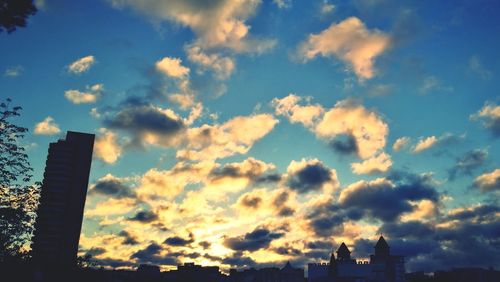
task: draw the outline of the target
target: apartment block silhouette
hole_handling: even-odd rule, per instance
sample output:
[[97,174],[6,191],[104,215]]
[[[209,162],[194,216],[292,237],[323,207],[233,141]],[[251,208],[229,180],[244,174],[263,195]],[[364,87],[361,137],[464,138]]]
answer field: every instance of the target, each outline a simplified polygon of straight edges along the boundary
[[79,239],[80,235],[91,164],[94,140],[95,136],[90,134],[68,131],[65,139],[50,144],[42,185],[40,203],[38,208],[32,247],[34,260],[38,263],[50,265],[76,265]]

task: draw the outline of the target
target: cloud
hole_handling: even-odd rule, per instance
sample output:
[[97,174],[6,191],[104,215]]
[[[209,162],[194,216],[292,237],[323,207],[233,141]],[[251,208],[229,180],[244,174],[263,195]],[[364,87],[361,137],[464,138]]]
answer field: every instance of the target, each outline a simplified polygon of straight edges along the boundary
[[110,128],[128,131],[130,133],[134,136],[135,141],[141,144],[162,144],[171,145],[172,141],[176,134],[180,132],[185,127],[184,122],[177,114],[170,109],[165,109],[149,104],[126,104],[121,107],[119,111],[112,116],[105,119],[104,124]]
[[337,202],[332,199],[325,199],[314,204],[305,216],[307,226],[315,235],[323,237],[329,237],[333,235],[341,235],[347,230],[351,230],[352,227],[345,228],[350,221],[357,221],[371,219],[376,219],[386,222],[395,222],[405,215],[413,212],[418,209],[418,205],[412,203],[424,200],[428,200],[435,203],[439,201],[438,194],[433,186],[432,178],[428,175],[416,175],[407,173],[393,172],[386,178],[380,178],[370,181],[359,181],[349,185],[341,191],[340,195]]
[[74,74],[80,74],[88,71],[94,65],[96,61],[94,56],[90,55],[89,56],[83,57],[75,61],[67,66],[68,72]]
[[404,136],[397,139],[394,143],[392,147],[393,151],[397,152],[403,149],[408,146],[409,143],[411,139],[412,138]]
[[423,83],[419,90],[420,94],[427,94],[433,91],[440,91],[451,92],[454,90],[453,87],[449,86],[443,85],[443,83],[438,77],[434,76],[428,76],[424,78]]
[[418,143],[414,146],[413,151],[415,153],[421,153],[421,152],[429,149],[435,145],[437,144],[438,140],[436,137],[437,136],[429,136],[429,137],[422,139],[420,139]]
[[177,236],[168,237],[164,242],[166,244],[172,246],[186,246],[194,242],[194,238],[192,233],[188,234],[190,235],[188,239],[187,239]]
[[108,173],[104,177],[100,178],[97,182],[90,187],[89,191],[89,195],[96,194],[107,196],[110,196],[118,199],[123,198],[133,198],[134,194],[129,186],[125,184],[126,180],[114,176]]
[[257,0],[253,0],[233,1],[229,0],[213,1],[204,1],[198,0],[190,1],[178,0],[168,1],[154,0],[150,1],[116,0],[108,0],[116,8],[130,7],[156,20],[162,21],[167,20],[190,28],[197,36],[195,43],[205,49],[210,48],[224,47],[230,49],[235,52],[253,52],[260,53],[264,50],[269,48],[273,45],[272,41],[254,38],[249,35],[250,27],[246,22],[250,17],[254,15],[261,1]]
[[493,102],[486,102],[484,106],[477,113],[470,116],[471,120],[475,120],[482,119],[484,127],[490,131],[494,137],[500,137],[500,107]]
[[317,56],[330,57],[335,57],[349,64],[350,69],[351,67],[359,79],[371,79],[375,74],[374,63],[375,59],[390,47],[391,40],[389,36],[377,30],[368,30],[363,22],[359,19],[355,17],[350,17],[339,23],[332,23],[328,28],[317,34],[310,34],[306,41],[300,44],[299,49],[299,54],[305,62]]
[[212,160],[220,158],[224,158],[236,154],[246,154],[257,140],[261,139],[271,131],[278,122],[271,114],[257,114],[249,116],[240,116],[233,118],[222,124],[210,125],[205,124],[200,127],[186,129],[185,142],[185,146],[181,149],[177,151],[177,157],[181,159],[192,160]]
[[147,263],[159,265],[176,265],[179,263],[177,258],[173,256],[163,255],[161,254],[163,250],[161,246],[156,243],[151,243],[145,248],[134,253],[130,257],[130,259],[134,259],[138,260],[138,263]]
[[273,0],[273,2],[279,9],[283,9],[290,8],[292,4],[292,0]]
[[228,56],[224,56],[218,53],[212,53],[208,54],[199,46],[193,45],[189,45],[185,47],[189,60],[199,66],[199,72],[202,73],[206,70],[211,70],[215,73],[215,78],[219,80],[224,80],[230,77],[236,68],[236,64],[233,58]]
[[483,192],[488,192],[499,191],[500,189],[500,169],[495,169],[494,171],[487,173],[485,173],[475,178],[473,185],[473,186],[478,188]]
[[353,154],[357,154],[359,150],[356,140],[352,135],[341,135],[341,136],[334,138],[330,143],[330,147],[335,151],[341,154],[345,154],[348,155]]
[[[285,116],[291,123],[300,123],[310,130],[314,132],[316,136],[327,141],[333,149],[343,154],[350,153],[354,153],[364,159],[370,158],[381,151],[385,147],[386,141],[386,137],[389,131],[388,126],[376,112],[368,110],[361,105],[357,104],[351,100],[342,100],[336,103],[334,107],[328,110],[323,109],[322,105],[310,105],[307,98],[305,99],[294,94],[291,94],[281,99],[276,98],[271,101],[277,115]],[[308,103],[304,106],[299,104],[304,100]]]
[[338,182],[336,171],[332,169],[327,168],[323,163],[316,159],[307,160],[303,158],[300,162],[292,161],[287,169],[286,185],[291,189],[300,193],[306,193],[323,189],[330,191],[338,187],[339,183]]
[[60,131],[59,125],[55,123],[53,118],[49,116],[42,121],[36,124],[34,129],[34,133],[37,135],[54,135],[60,133],[61,129]]
[[127,213],[131,211],[136,208],[136,204],[137,204],[135,199],[126,197],[120,198],[110,198],[104,201],[98,202],[96,206],[91,209],[85,210],[85,216],[88,217],[110,216],[117,215],[122,215]]
[[320,5],[320,16],[323,16],[331,14],[335,11],[335,5],[330,3],[328,0],[323,0],[321,4]]
[[[438,137],[434,136],[435,135],[424,138],[421,137],[417,143],[412,148],[412,152],[416,154],[423,152],[432,148],[444,147],[444,151],[450,146],[460,142],[464,140],[467,134],[458,135],[449,133],[445,133]],[[438,155],[443,151],[435,153]]]
[[136,237],[131,235],[130,233],[125,230],[123,230],[118,233],[118,236],[122,237],[124,239],[122,243],[122,244],[127,245],[138,245],[139,243]]
[[70,90],[66,90],[65,93],[65,97],[71,102],[75,104],[80,104],[95,103],[100,96],[104,88],[103,84],[96,84],[92,86],[86,86],[86,91],[84,92],[77,90],[72,89]]
[[16,66],[12,66],[5,69],[4,76],[9,77],[17,77],[21,75],[24,70],[25,69],[21,66],[20,65]]
[[224,242],[224,246],[236,251],[248,251],[252,252],[260,249],[269,247],[270,243],[274,240],[283,237],[285,234],[281,232],[276,232],[272,231],[265,227],[258,227],[252,231],[241,236],[233,237],[229,237],[225,238]]
[[416,221],[383,223],[379,231],[390,238],[389,243],[391,247],[391,251],[405,256],[406,266],[413,271],[432,271],[438,268],[443,269],[459,266],[478,267],[495,264],[500,261],[500,256],[494,247],[498,241],[498,229],[500,225],[497,214],[499,207],[488,205],[477,205],[469,207],[464,207],[452,210],[442,216],[439,223],[435,224]]
[[413,201],[427,199],[434,201],[438,201],[438,195],[434,188],[430,185],[425,177],[416,177],[418,178],[399,181],[401,183],[395,183],[391,180],[387,179],[378,179],[370,182],[360,181],[350,185],[341,192],[339,199],[340,204],[344,207],[348,207],[351,209],[357,209],[366,215],[386,221],[393,221],[397,219],[399,215],[405,212],[411,212],[414,208],[409,201]]
[[157,220],[158,219],[158,215],[155,213],[151,211],[141,211],[137,213],[132,217],[128,218],[128,220],[133,221],[135,221],[143,223],[150,223]]
[[117,141],[117,136],[112,132],[102,127],[99,131],[100,134],[97,137],[94,144],[94,153],[96,157],[109,164],[115,163],[122,153],[122,149],[121,145]]
[[190,69],[184,66],[182,66],[182,60],[178,58],[164,57],[164,58],[156,62],[155,66],[157,71],[161,72],[167,76],[175,78],[182,78],[188,75],[190,70]]
[[480,59],[477,55],[473,55],[475,56],[470,57],[468,63],[469,70],[476,74],[481,78],[484,80],[488,80],[492,78],[493,75],[491,71],[486,68],[485,68]]
[[[275,109],[276,116],[277,115],[285,116],[291,123],[299,123],[303,124],[307,127],[311,126],[323,115],[324,110],[319,104],[313,105],[308,104],[304,106],[297,104],[305,99],[292,93],[287,96],[281,99],[275,98],[272,101],[272,105]],[[306,102],[309,98],[305,98]]]
[[251,157],[241,162],[224,164],[224,166],[213,169],[210,173],[209,177],[212,181],[224,178],[247,178],[253,182],[277,181],[280,179],[268,179],[269,174],[268,173],[275,170],[277,168],[271,163],[266,163]]
[[366,159],[371,157],[383,149],[386,143],[386,137],[389,130],[387,125],[377,113],[366,109],[361,105],[357,105],[348,100],[344,100],[336,103],[334,107],[327,111],[314,129],[317,136],[330,139],[340,135],[346,135],[350,136],[356,140],[358,151],[357,153],[361,158]]
[[383,152],[378,155],[368,159],[360,163],[352,163],[351,166],[352,169],[355,174],[365,174],[384,173],[388,171],[392,165],[392,161],[389,155]]
[[457,159],[455,164],[449,171],[449,176],[450,180],[454,180],[456,176],[461,175],[472,175],[473,171],[480,167],[485,163],[488,156],[488,151],[485,149],[476,149],[467,152],[462,156]]

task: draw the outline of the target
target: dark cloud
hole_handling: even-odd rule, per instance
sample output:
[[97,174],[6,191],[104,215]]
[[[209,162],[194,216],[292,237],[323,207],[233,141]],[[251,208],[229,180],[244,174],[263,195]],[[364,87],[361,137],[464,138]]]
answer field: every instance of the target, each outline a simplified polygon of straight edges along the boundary
[[105,253],[107,251],[103,248],[99,247],[94,247],[92,248],[86,252],[86,255],[91,255],[89,256],[94,257]]
[[120,231],[117,235],[124,238],[123,244],[128,245],[135,245],[139,244],[139,243],[136,238],[131,235],[131,234],[124,230]]
[[358,146],[355,137],[351,135],[345,135],[338,137],[331,141],[329,145],[335,151],[341,154],[346,155],[356,155],[358,152]]
[[201,241],[203,242],[199,242],[198,245],[199,245],[204,249],[208,249],[211,245],[211,243],[207,241]]
[[138,251],[131,255],[130,259],[137,259],[141,263],[148,263],[162,265],[176,265],[179,263],[176,256],[170,255],[160,255],[162,248],[157,243],[152,243],[144,249]]
[[282,208],[278,211],[278,215],[284,217],[291,216],[295,213],[295,209],[294,209],[290,207],[286,206]]
[[481,149],[477,149],[467,152],[462,156],[457,159],[456,163],[449,171],[449,179],[454,180],[457,176],[464,175],[472,175],[473,171],[485,164],[488,154],[487,150]]
[[300,193],[305,193],[313,190],[317,190],[321,189],[322,185],[331,180],[332,178],[331,171],[321,163],[316,163],[314,164],[308,164],[288,177],[287,183],[290,188]]
[[312,249],[322,249],[331,250],[333,247],[333,245],[331,241],[311,241],[313,242],[308,242],[306,245],[307,248]]
[[288,245],[284,245],[286,246],[282,246],[272,249],[275,253],[282,255],[296,256],[300,256],[302,255],[302,251],[299,249],[292,247]]
[[258,209],[262,202],[262,198],[258,196],[247,194],[243,196],[243,197],[241,200],[241,204],[246,207],[249,208]]
[[251,232],[247,233],[243,236],[233,237],[229,237],[224,240],[224,245],[229,248],[233,250],[240,251],[255,251],[263,248],[267,248],[274,239],[281,238],[285,234],[281,232],[273,232],[268,229],[264,227],[259,227]]
[[92,194],[99,194],[108,196],[112,196],[116,198],[121,198],[132,197],[135,195],[128,186],[118,179],[102,179],[97,181],[89,193]]
[[128,220],[141,222],[144,223],[149,223],[158,219],[158,215],[151,211],[141,211],[137,213],[137,214],[130,218],[128,218]]
[[193,234],[191,233],[190,232],[189,238],[184,238],[177,236],[173,236],[168,238],[163,242],[171,246],[185,246],[190,244],[194,242]]
[[172,136],[182,130],[185,126],[182,119],[167,115],[158,108],[152,105],[146,104],[139,98],[130,97],[129,100],[125,101],[117,112],[112,117],[107,117],[104,121],[104,125],[110,128],[124,130],[130,132],[134,137],[136,142],[140,142],[142,134],[149,133],[165,136]]
[[[497,215],[500,209],[496,203],[491,205],[483,205],[465,208],[450,213],[439,218],[440,225],[415,221],[405,222],[396,222],[384,223],[378,231],[388,237],[388,242],[391,248],[391,253],[405,255],[406,266],[409,271],[431,271],[453,267],[480,267],[491,266],[496,267],[500,266],[500,220]],[[356,243],[356,255],[365,255],[367,251],[373,252],[374,241],[370,242],[359,240]]]
[[432,184],[432,179],[428,176],[415,175],[410,173],[398,172],[396,171],[391,173],[386,181],[368,182],[361,182],[356,184],[343,191],[339,202],[327,202],[317,206],[306,216],[309,226],[316,235],[324,237],[342,233],[344,229],[343,225],[345,221],[352,220],[356,221],[365,218],[371,218],[381,220],[384,222],[395,222],[403,213],[413,211],[415,207],[409,202],[427,199],[437,203],[439,199],[439,196]]
[[210,172],[210,177],[215,180],[217,179],[229,177],[230,178],[246,178],[250,179],[253,183],[271,183],[280,181],[281,175],[276,173],[268,172],[264,166],[267,164],[249,157],[244,163],[246,164],[239,163],[233,164],[231,163],[215,169]]
[[241,267],[251,267],[256,265],[256,262],[249,257],[244,255],[242,252],[236,252],[229,256],[222,259],[222,263],[225,264],[232,266]]

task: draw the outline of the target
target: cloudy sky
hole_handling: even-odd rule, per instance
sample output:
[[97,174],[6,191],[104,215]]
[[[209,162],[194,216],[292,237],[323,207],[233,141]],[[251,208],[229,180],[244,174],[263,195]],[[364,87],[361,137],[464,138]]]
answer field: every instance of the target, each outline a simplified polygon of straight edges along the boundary
[[380,233],[386,237],[393,253],[406,256],[408,271],[465,266],[500,267],[500,210],[498,199],[500,188],[500,83],[500,35],[499,2],[491,0],[427,1],[355,0],[210,0],[102,0],[80,1],[47,0],[36,1],[40,11],[30,19],[28,27],[10,34],[0,33],[0,91],[2,99],[9,97],[24,109],[18,123],[31,129],[24,141],[38,180],[42,178],[48,144],[64,136],[67,129],[97,134],[80,246],[81,253],[90,253],[104,265],[125,267],[140,263],[153,263],[168,268],[184,262],[230,267],[281,265],[288,261],[297,266],[328,260],[331,250],[344,241],[358,258],[368,258]]

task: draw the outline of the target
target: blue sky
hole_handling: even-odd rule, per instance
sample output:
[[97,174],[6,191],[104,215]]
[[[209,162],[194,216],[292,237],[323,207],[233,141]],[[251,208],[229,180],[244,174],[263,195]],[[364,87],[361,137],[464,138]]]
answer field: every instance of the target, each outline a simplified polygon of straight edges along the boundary
[[[132,263],[155,263],[167,268],[180,262],[193,261],[206,265],[239,266],[279,264],[290,260],[299,265],[328,259],[330,250],[345,241],[357,257],[368,257],[372,243],[382,232],[394,249],[407,256],[407,268],[413,271],[460,265],[500,266],[498,251],[498,218],[500,109],[498,91],[500,32],[497,1],[391,1],[387,0],[315,1],[282,0],[146,1],[114,0],[73,1],[47,0],[37,2],[39,12],[29,20],[28,27],[0,36],[0,98],[12,97],[14,104],[24,107],[19,123],[31,130],[25,141],[37,179],[42,177],[48,144],[63,136],[67,130],[96,133],[96,141],[80,247],[82,253],[90,252],[105,265],[129,267]],[[469,243],[477,249],[470,254],[462,249]],[[429,230],[419,238],[412,230]]]

